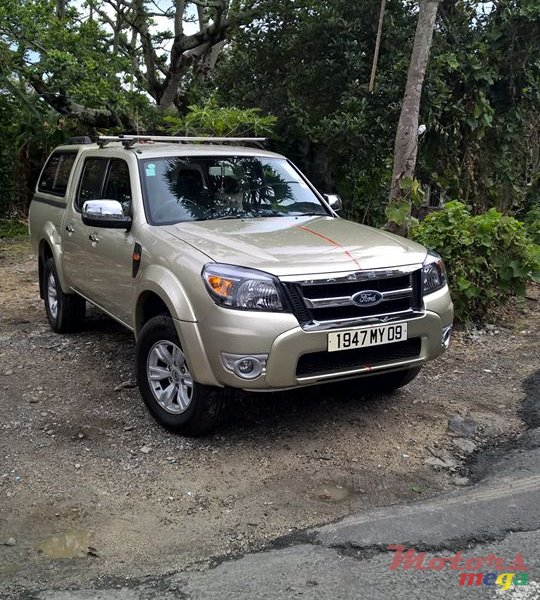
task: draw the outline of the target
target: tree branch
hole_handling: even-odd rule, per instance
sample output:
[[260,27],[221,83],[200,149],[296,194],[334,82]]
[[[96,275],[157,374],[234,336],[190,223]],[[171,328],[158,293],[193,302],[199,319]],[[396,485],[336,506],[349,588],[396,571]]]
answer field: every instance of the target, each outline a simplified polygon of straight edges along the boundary
[[121,127],[128,130],[134,129],[134,125],[130,118],[125,114],[107,109],[94,109],[86,107],[75,102],[68,95],[51,92],[40,76],[33,74],[27,78],[30,84],[41,98],[60,114],[76,119],[81,123],[90,127],[102,128],[117,127]]

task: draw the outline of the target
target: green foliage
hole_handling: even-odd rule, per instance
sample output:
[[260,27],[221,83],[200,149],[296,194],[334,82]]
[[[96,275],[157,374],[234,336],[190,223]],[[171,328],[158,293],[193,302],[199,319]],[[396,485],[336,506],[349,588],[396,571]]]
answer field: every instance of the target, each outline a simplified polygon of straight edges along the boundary
[[213,97],[203,106],[193,105],[189,106],[185,117],[169,115],[163,118],[167,129],[172,135],[206,135],[234,137],[251,136],[259,137],[272,135],[276,124],[276,117],[262,115],[260,109],[240,109],[232,107],[221,107]]
[[509,0],[487,6],[473,0],[462,0],[454,3],[444,2],[440,8],[440,29],[435,36],[423,97],[423,121],[427,126],[427,133],[421,138],[417,176],[425,183],[429,183],[449,198],[460,198],[473,207],[473,212],[483,212],[493,206],[506,213],[519,211],[528,201],[532,188],[528,185],[538,168],[538,128],[540,120],[540,66],[537,41],[540,36],[540,4],[535,0]]
[[[297,162],[323,191],[335,190],[343,196],[348,217],[378,226],[385,221],[385,207],[389,192],[394,140],[417,17],[417,3],[388,0],[375,91],[371,94],[368,89],[380,1],[372,0],[362,2],[307,0],[288,2],[261,0],[262,18],[239,33],[218,67],[219,98],[223,104],[244,107],[257,106],[279,118],[276,130],[281,140],[280,149]],[[420,138],[416,179],[444,198],[461,198],[473,207],[473,212],[483,212],[493,206],[506,213],[519,212],[535,190],[529,183],[538,169],[540,108],[540,65],[537,41],[540,37],[540,4],[535,0],[512,0],[488,4],[476,0],[442,1],[422,98],[421,121],[428,129]]]
[[124,81],[120,73],[130,73],[130,57],[110,51],[111,35],[98,20],[85,18],[84,13],[73,3],[67,6],[65,18],[59,19],[56,15],[56,2],[52,0],[3,0],[0,6],[0,28],[5,45],[2,58],[5,68],[27,79],[33,76],[45,76],[46,85],[54,92],[61,90],[67,91],[74,100],[93,108],[108,106],[127,107],[141,101],[123,87]]
[[419,221],[414,217],[410,215],[413,207],[419,207],[424,199],[425,193],[417,179],[409,177],[402,177],[399,182],[399,186],[401,193],[398,197],[393,199],[385,208],[385,214],[388,222],[392,222],[399,226],[406,226],[407,229],[412,226],[416,225]]
[[0,219],[0,238],[14,238],[23,237],[28,235],[28,227],[26,223],[16,219]]
[[462,202],[452,201],[445,205],[443,210],[431,214],[411,232],[413,239],[439,252],[445,261],[457,318],[463,321],[483,319],[492,307],[503,302],[511,295],[524,293],[526,283],[532,279],[538,280],[540,276],[540,247],[533,244],[522,223],[511,217],[505,216],[494,208],[474,217]]
[[303,0],[292,2],[266,0],[260,3],[264,16],[236,35],[234,43],[218,67],[218,91],[220,102],[246,108],[256,106],[278,117],[276,132],[280,140],[278,148],[298,164],[323,192],[337,191],[345,199],[347,216],[373,224],[381,224],[385,221],[384,208],[388,196],[392,165],[393,143],[410,53],[410,47],[416,19],[415,9],[397,0],[388,0],[377,83],[374,94],[368,88],[380,2],[373,0],[366,2]]
[[536,205],[527,212],[523,218],[523,221],[528,232],[535,244],[540,245],[540,205]]

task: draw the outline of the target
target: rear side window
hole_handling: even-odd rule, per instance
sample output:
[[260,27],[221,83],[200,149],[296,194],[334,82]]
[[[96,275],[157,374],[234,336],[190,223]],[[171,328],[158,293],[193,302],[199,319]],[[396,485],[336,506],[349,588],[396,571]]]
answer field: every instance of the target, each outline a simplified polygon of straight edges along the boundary
[[90,158],[85,161],[82,174],[75,206],[81,211],[84,202],[90,200],[102,199],[102,192],[103,182],[108,160],[104,158]]
[[51,155],[44,168],[38,184],[38,191],[63,197],[65,195],[70,174],[78,152],[69,151],[71,152],[56,152]]

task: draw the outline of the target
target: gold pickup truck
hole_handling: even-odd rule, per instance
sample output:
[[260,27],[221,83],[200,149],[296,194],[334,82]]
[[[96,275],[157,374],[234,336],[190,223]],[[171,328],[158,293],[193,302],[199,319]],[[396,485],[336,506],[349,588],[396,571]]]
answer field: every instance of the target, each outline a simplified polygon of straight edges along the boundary
[[55,148],[41,172],[30,210],[31,238],[38,257],[40,291],[51,327],[60,333],[76,330],[84,321],[86,302],[90,302],[134,332],[136,340],[136,371],[141,395],[152,415],[166,428],[188,435],[202,435],[218,423],[227,396],[234,387],[254,391],[280,390],[354,378],[360,391],[365,383],[389,391],[411,382],[426,361],[436,358],[448,347],[452,331],[453,308],[441,257],[414,242],[339,217],[339,197],[322,195],[286,157],[253,147],[254,139],[204,139],[132,136],[100,137],[96,145],[85,140]]

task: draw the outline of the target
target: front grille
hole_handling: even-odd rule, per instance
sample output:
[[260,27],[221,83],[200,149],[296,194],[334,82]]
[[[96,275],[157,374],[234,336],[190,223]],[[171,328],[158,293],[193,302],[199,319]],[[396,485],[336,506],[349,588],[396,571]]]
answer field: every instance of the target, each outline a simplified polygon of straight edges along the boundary
[[335,320],[338,313],[338,319],[345,319],[354,318],[360,316],[369,316],[389,313],[406,311],[411,308],[411,297],[393,300],[384,301],[374,306],[362,308],[353,305],[349,306],[341,307],[336,312],[336,307],[332,307],[316,309],[311,310],[314,319],[319,322]]
[[302,377],[330,374],[370,366],[375,366],[383,363],[406,359],[418,358],[421,350],[421,338],[412,338],[405,341],[377,346],[332,352],[325,351],[305,354],[300,357],[297,364],[296,375]]
[[[330,279],[322,281],[284,281],[294,313],[303,327],[320,326],[348,320],[354,321],[397,313],[398,319],[400,314],[409,315],[414,311],[420,311],[422,306],[421,268],[409,273],[381,274],[376,271],[369,273],[359,273],[357,279],[354,274],[350,279]],[[374,290],[383,294],[383,300],[377,304],[369,306],[359,306],[352,301],[352,297],[360,291]]]

